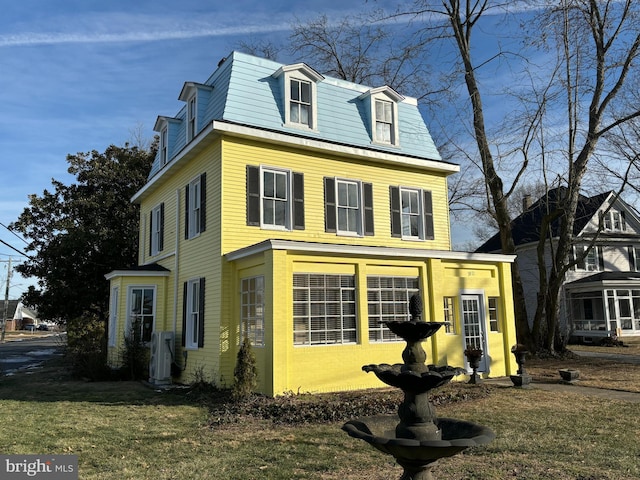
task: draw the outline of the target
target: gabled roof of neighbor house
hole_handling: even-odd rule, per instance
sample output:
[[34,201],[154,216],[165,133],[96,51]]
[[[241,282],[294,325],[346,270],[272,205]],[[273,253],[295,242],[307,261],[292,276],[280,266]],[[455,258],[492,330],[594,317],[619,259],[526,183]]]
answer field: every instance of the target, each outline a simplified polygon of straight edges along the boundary
[[[179,94],[179,99],[186,100],[188,92],[197,91],[200,122],[204,127],[192,141],[188,143],[184,133],[179,133],[172,137],[174,144],[165,167],[160,165],[160,154],[156,157],[149,175],[150,181],[178,159],[195,144],[207,137],[207,132],[218,129],[223,132],[238,134],[238,127],[248,127],[252,132],[261,131],[263,136],[271,135],[273,141],[296,138],[299,145],[312,145],[316,142],[335,148],[346,146],[356,150],[362,155],[371,152],[409,159],[415,166],[438,169],[449,174],[459,170],[458,166],[442,160],[422,117],[415,98],[404,97],[386,86],[374,88],[324,76],[303,63],[287,65],[235,51],[219,62],[218,67],[204,83],[186,82]],[[314,80],[317,86],[317,126],[312,129],[300,129],[285,124],[285,94],[281,74],[295,68]],[[386,95],[398,104],[399,145],[385,145],[372,142],[371,123],[367,118],[367,95]],[[176,115],[161,116],[156,123],[156,130],[166,123],[183,131],[188,109],[186,105]]]
[[[20,300],[9,300],[7,308],[6,317],[8,319],[16,319],[21,317],[19,316],[30,318],[35,320],[39,319],[38,318],[37,312],[24,306]],[[4,302],[0,302],[0,318],[4,310]]]
[[[512,231],[515,245],[519,246],[538,241],[540,237],[540,226],[544,217],[548,211],[554,210],[567,191],[566,187],[559,187],[550,190],[533,204],[524,212],[511,222]],[[580,195],[578,202],[574,227],[574,235],[578,235],[595,215],[603,204],[612,193],[611,190],[591,197]],[[501,250],[501,244],[498,232],[476,250],[478,252],[493,252]],[[560,226],[560,218],[551,223],[551,232],[553,237],[557,237]]]

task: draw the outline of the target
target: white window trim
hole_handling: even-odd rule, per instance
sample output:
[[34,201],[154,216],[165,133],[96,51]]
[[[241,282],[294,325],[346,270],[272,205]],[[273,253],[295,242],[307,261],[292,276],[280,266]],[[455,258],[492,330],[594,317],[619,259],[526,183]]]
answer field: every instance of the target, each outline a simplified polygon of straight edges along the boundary
[[[198,278],[187,281],[187,298],[186,317],[185,348],[189,350],[198,350],[199,323],[203,320],[200,311],[199,313],[200,297],[200,278]],[[194,315],[197,315],[197,319],[194,323]],[[194,310],[194,294],[195,296],[195,310]]]
[[168,126],[165,126],[160,133],[160,166],[162,167],[168,163]]
[[162,219],[161,218],[161,205],[157,205],[157,206],[153,208],[151,212],[152,218],[152,231],[150,232],[151,238],[151,257],[160,254],[159,246],[160,242],[160,237],[162,233],[161,228]]
[[114,286],[111,291],[111,296],[109,318],[108,345],[110,347],[116,347],[117,326],[118,318],[119,296],[119,286]]
[[[317,113],[318,109],[317,90],[317,83],[323,80],[323,76],[303,63],[298,64],[283,66],[273,73],[272,76],[277,78],[282,77],[281,89],[283,89],[284,109],[284,122],[283,126],[304,130],[317,131],[318,127]],[[311,90],[311,106],[310,125],[291,122],[289,106],[291,101],[290,88],[290,83],[291,79],[295,79],[310,82]]]
[[[372,89],[357,97],[367,103],[367,108],[369,112],[369,127],[371,134],[371,143],[375,145],[380,145],[398,147],[400,146],[398,103],[404,100],[403,96],[399,94],[389,87],[385,86]],[[376,133],[376,100],[390,102],[392,105],[392,115],[391,142],[384,141],[377,138]]]
[[[260,176],[260,227],[263,229],[286,231],[292,231],[293,205],[293,195],[292,172],[287,169],[281,169],[263,166],[260,166],[259,174]],[[265,198],[264,189],[264,172],[271,172],[277,174],[285,174],[287,185],[286,216],[285,225],[277,225],[264,222],[264,202]]]
[[189,233],[188,238],[191,239],[200,235],[201,231],[201,219],[200,214],[202,190],[201,181],[201,176],[198,176],[189,183],[189,208],[188,212],[189,218]]
[[197,94],[195,93],[190,96],[187,102],[187,142],[188,142],[194,139],[197,133]]
[[[358,180],[339,178],[335,178],[335,197],[336,219],[336,235],[362,237],[364,228],[364,212],[362,182]],[[357,231],[343,230],[340,227],[340,208],[348,208],[346,207],[341,207],[339,203],[339,184],[355,184],[358,192],[357,224]]]
[[[399,191],[401,230],[401,238],[405,240],[425,241],[424,210],[424,193],[423,189],[419,188],[404,187],[400,186]],[[416,193],[418,198],[418,211],[417,215],[418,219],[418,236],[410,235],[405,235],[404,231],[405,223],[402,199],[403,201],[403,192],[409,192]]]
[[154,285],[129,285],[127,289],[126,308],[126,315],[124,335],[129,335],[131,329],[132,321],[131,315],[132,303],[132,296],[133,290],[139,289],[144,290],[149,289],[153,291],[153,302],[152,311],[153,309],[152,333],[155,329],[157,313],[157,287]]
[[[253,347],[265,347],[265,331],[264,298],[265,282],[264,275],[258,275],[252,277],[242,278],[240,282],[241,288],[241,298],[240,303],[241,307],[240,330],[240,344],[244,339],[247,334]],[[253,303],[245,297],[250,294],[254,293],[255,302]],[[248,286],[251,280],[254,280],[255,290],[249,290]],[[253,307],[254,315],[244,316],[244,312],[249,312]]]

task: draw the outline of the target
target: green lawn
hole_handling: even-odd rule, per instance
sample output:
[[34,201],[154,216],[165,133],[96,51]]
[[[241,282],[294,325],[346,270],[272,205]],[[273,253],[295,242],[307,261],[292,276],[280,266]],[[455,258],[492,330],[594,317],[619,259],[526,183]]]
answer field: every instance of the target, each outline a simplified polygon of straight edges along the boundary
[[[342,422],[291,425],[241,414],[218,421],[212,406],[202,402],[202,396],[155,391],[138,383],[126,382],[89,383],[72,380],[55,368],[48,368],[31,375],[0,377],[0,452],[4,454],[78,454],[80,479],[364,479],[369,480],[398,479],[402,472],[393,460],[341,431]],[[441,460],[435,471],[436,479],[495,479],[620,480],[640,478],[640,429],[639,404],[599,400],[574,393],[557,394],[535,389],[518,389],[483,385],[482,395],[470,395],[479,387],[463,384],[446,386],[455,396],[473,398],[437,407],[439,415],[472,420],[490,426],[497,434],[496,440],[487,446],[475,448],[453,458]],[[309,395],[287,399],[289,403],[318,401]]]

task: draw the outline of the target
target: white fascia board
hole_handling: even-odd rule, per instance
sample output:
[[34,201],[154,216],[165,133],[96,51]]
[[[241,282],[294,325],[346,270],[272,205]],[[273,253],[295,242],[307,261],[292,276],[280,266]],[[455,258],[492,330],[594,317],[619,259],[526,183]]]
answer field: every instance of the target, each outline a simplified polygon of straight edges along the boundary
[[116,270],[104,275],[106,280],[110,280],[117,277],[168,277],[171,272],[169,271],[161,271],[139,270]]
[[414,158],[391,153],[352,146],[335,144],[322,140],[318,140],[306,137],[298,137],[278,132],[259,129],[248,126],[215,121],[212,129],[231,135],[248,138],[259,139],[267,142],[294,145],[300,147],[338,154],[359,157],[367,160],[406,165],[428,170],[449,174],[457,173],[460,169],[459,165],[434,160]]
[[257,139],[269,143],[290,145],[308,149],[355,157],[370,161],[376,161],[398,165],[410,166],[425,170],[441,173],[448,175],[459,172],[460,168],[458,165],[445,162],[404,156],[396,154],[345,145],[340,145],[321,140],[312,139],[253,127],[220,121],[213,121],[200,131],[195,139],[190,142],[175,156],[148,182],[131,198],[131,202],[135,203],[142,200],[160,179],[172,171],[184,160],[192,157],[203,149],[206,145],[205,139],[213,134],[225,134],[242,138]]
[[271,239],[225,254],[227,260],[234,261],[271,250],[279,250],[296,251],[312,253],[324,253],[338,255],[359,255],[372,257],[397,258],[434,258],[448,260],[500,263],[514,263],[516,255],[457,252],[442,250],[435,250],[371,246],[320,243]]

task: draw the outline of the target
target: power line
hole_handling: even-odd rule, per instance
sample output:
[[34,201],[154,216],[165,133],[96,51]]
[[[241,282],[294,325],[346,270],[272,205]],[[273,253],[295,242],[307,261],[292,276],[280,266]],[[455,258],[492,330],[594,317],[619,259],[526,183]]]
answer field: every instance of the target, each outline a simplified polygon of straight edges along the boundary
[[17,234],[11,229],[7,226],[0,222],[0,226],[4,227],[6,229],[11,233],[17,238],[21,240],[23,242],[28,245],[28,242],[23,238]]
[[4,244],[4,245],[13,250],[22,256],[29,257],[26,253],[19,250],[8,243],[1,239],[0,238],[0,243]]

